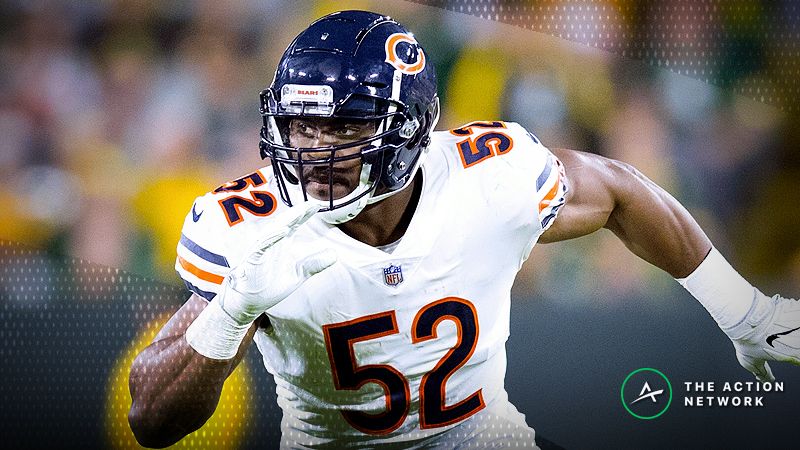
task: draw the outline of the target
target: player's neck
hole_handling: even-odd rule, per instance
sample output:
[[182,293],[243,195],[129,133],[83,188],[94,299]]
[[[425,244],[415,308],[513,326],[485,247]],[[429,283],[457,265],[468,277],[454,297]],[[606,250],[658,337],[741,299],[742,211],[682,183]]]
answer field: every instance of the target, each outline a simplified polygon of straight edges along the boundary
[[342,231],[352,238],[372,246],[383,246],[399,240],[405,233],[410,223],[417,206],[422,190],[422,171],[418,171],[411,185],[402,191],[376,203],[367,206],[353,219],[338,226]]

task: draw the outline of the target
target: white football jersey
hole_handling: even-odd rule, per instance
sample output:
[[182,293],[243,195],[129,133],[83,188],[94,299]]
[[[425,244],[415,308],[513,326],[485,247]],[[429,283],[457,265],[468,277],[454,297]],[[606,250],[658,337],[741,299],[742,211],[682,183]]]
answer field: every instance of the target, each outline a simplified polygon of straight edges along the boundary
[[[515,276],[540,235],[552,222],[563,203],[567,187],[562,164],[531,134],[516,123],[474,122],[456,130],[433,132],[428,154],[421,167],[423,184],[419,202],[405,235],[390,252],[366,245],[314,216],[296,232],[297,254],[306,254],[311,248],[330,247],[338,253],[338,261],[330,268],[314,276],[283,301],[266,312],[270,326],[259,330],[254,339],[277,386],[278,402],[283,411],[283,447],[348,446],[373,447],[382,443],[421,446],[475,415],[494,413],[524,426],[524,419],[508,402],[504,387],[506,363],[505,343],[509,334],[510,292]],[[212,302],[225,274],[248,254],[273,219],[289,209],[280,199],[271,167],[267,167],[198,198],[185,222],[177,254],[176,268],[190,290]]]

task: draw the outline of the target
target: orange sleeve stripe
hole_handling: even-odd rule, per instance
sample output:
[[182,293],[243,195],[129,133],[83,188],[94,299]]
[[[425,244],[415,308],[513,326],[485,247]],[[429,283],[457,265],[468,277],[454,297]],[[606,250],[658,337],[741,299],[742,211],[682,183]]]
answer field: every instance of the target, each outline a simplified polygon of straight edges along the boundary
[[550,205],[551,202],[556,195],[558,191],[561,184],[561,180],[559,176],[553,186],[539,204],[539,212],[541,213],[546,207]]
[[185,270],[194,275],[200,279],[206,281],[216,284],[221,284],[224,278],[224,277],[219,275],[208,272],[201,269],[191,263],[180,256],[178,256],[177,259],[181,267]]

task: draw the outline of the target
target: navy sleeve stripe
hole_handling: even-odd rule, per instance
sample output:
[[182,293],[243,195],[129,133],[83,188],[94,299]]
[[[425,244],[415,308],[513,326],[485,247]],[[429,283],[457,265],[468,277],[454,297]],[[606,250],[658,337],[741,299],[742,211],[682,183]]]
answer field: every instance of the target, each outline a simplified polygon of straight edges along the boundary
[[230,267],[228,261],[224,256],[213,253],[203,248],[191,240],[182,233],[180,239],[180,243],[194,254],[205,260],[218,265],[226,267]]
[[547,163],[545,167],[538,177],[536,183],[536,190],[539,191],[545,183],[549,177],[553,167],[553,162],[552,158],[548,158]]
[[214,292],[204,291],[185,280],[183,280],[186,287],[189,290],[210,302],[216,295]]
[[563,206],[563,203],[552,207],[550,214],[547,216],[541,221],[542,229],[545,230],[549,227],[551,221],[556,217],[561,206]]

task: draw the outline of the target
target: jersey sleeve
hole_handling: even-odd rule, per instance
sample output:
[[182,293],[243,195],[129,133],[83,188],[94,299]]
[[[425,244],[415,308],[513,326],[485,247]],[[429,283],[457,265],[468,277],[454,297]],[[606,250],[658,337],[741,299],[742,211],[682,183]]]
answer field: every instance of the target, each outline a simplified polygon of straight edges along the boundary
[[495,171],[492,176],[501,187],[502,196],[506,198],[501,202],[495,198],[494,203],[505,205],[504,211],[498,212],[509,227],[515,231],[514,248],[521,250],[520,263],[526,260],[539,238],[557,219],[559,212],[566,202],[569,183],[564,166],[552,152],[532,133],[517,123],[506,122],[504,131],[511,139],[514,145],[507,152],[491,159],[495,160]]
[[209,301],[215,297],[219,290],[221,284],[231,267],[230,255],[226,255],[225,238],[225,231],[215,216],[215,212],[210,193],[196,199],[185,219],[177,249],[175,268],[188,290]]
[[196,199],[185,219],[177,249],[175,269],[190,291],[209,301],[216,297],[225,276],[251,252],[254,245],[263,238],[264,227],[278,216],[287,212],[288,208],[283,206],[272,192],[276,192],[273,178],[268,176],[269,172],[263,168],[238,179],[225,183],[214,190]]
[[497,121],[476,121],[438,135],[436,141],[447,156],[446,166],[455,174],[453,179],[463,180],[461,197],[479,211],[479,221],[485,228],[493,230],[493,245],[509,255],[518,255],[523,262],[542,233],[552,225],[565,202],[568,189],[567,175],[561,162],[536,136],[517,123]]
[[568,190],[566,175],[563,165],[557,157],[548,151],[544,166],[536,178],[536,189],[537,211],[538,219],[542,232],[548,229],[557,215],[559,210],[566,203],[566,194]]
[[[563,165],[553,153],[532,133],[517,123],[511,122],[504,122],[500,133],[507,134],[511,143],[503,153],[493,158],[488,158],[483,175],[491,182],[503,186],[503,196],[512,198],[513,206],[512,217],[507,218],[518,225],[523,226],[537,236],[551,226],[565,202],[568,189],[567,175]],[[491,162],[495,163],[493,168]]]
[[530,235],[522,255],[523,262],[527,259],[533,247],[541,236],[555,221],[560,210],[566,204],[566,196],[569,189],[567,175],[564,167],[560,160],[547,148],[542,144],[537,137],[517,124],[510,124],[509,128],[516,128],[520,130],[518,134],[524,133],[525,137],[521,139],[525,155],[518,155],[521,161],[527,156],[526,160],[521,163],[528,175],[522,175],[523,181],[529,183],[523,191],[523,195],[532,195],[532,204],[522,201],[524,214],[530,214],[526,220],[531,222],[524,227]]
[[[497,230],[505,229],[511,234],[508,238],[509,251],[519,255],[521,262],[525,260],[543,232],[552,226],[565,202],[568,189],[567,175],[563,165],[553,153],[533,134],[517,123],[511,122],[498,122],[502,127],[473,131],[476,150],[481,151],[481,139],[486,137],[504,136],[505,146],[500,146],[500,140],[486,157],[479,162],[471,165],[464,164],[464,171],[480,178],[481,191],[493,208],[491,215],[498,221]],[[472,150],[460,142],[456,149],[463,155]],[[495,122],[484,122],[488,125]]]

